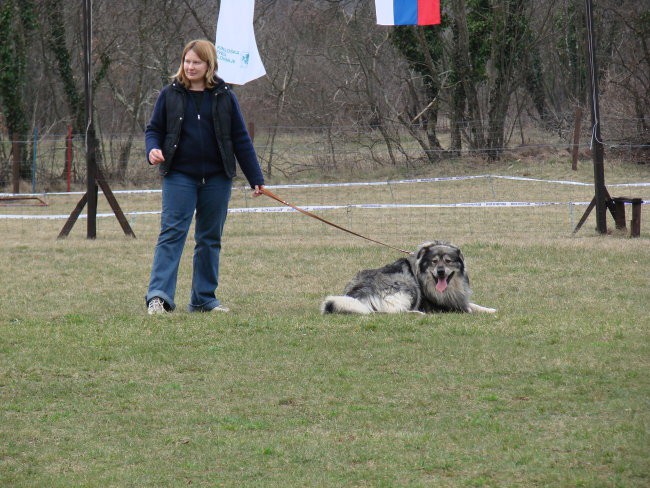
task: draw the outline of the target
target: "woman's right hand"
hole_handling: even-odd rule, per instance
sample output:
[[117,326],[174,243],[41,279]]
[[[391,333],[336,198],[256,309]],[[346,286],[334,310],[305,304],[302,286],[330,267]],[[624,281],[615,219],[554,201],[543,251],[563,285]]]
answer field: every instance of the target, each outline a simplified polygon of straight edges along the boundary
[[149,154],[149,160],[150,164],[155,165],[162,163],[165,160],[161,150],[159,149],[152,149]]

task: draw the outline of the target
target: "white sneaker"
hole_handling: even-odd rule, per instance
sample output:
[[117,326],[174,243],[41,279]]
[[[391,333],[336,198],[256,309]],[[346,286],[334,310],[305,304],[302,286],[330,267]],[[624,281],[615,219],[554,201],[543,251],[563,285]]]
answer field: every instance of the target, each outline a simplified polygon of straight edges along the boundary
[[230,309],[222,305],[219,305],[208,311],[209,312],[217,312],[226,313],[230,312]]
[[160,314],[164,314],[168,311],[165,309],[164,302],[161,298],[157,297],[153,297],[149,302],[148,307],[148,314],[151,315]]

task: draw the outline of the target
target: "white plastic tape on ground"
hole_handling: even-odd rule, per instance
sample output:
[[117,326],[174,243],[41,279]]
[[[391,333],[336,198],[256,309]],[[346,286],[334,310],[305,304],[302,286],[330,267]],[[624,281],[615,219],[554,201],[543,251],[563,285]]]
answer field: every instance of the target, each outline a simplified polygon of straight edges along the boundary
[[[592,183],[558,180],[547,180],[512,176],[490,175],[475,175],[471,176],[441,177],[369,182],[329,183],[269,185],[268,189],[319,188],[381,186],[422,183],[429,183],[491,178],[517,181],[582,186],[592,186]],[[474,202],[439,204],[361,204],[339,205],[310,205],[300,207],[309,211],[322,211],[342,209],[388,209],[411,208],[492,208],[515,207],[538,207],[564,205],[587,206],[590,202],[502,202]],[[277,207],[260,207],[238,208],[229,209],[229,213],[235,214],[244,213],[273,213],[296,212],[293,208],[279,206]],[[69,215],[9,215],[0,215],[0,219],[43,220],[51,220],[68,219]],[[23,196],[38,196],[42,197],[68,195],[82,195],[86,192],[55,192],[45,193],[19,194]],[[145,189],[141,190],[116,190],[113,194],[136,194],[161,193],[161,189]],[[639,182],[637,183],[612,184],[608,187],[650,187],[650,182]],[[149,215],[159,215],[161,211],[139,211],[125,213],[130,216]],[[96,217],[113,217],[114,213],[100,213]],[[0,193],[0,196],[12,197],[18,194]],[[87,218],[87,214],[83,214],[78,218]],[[642,204],[647,205],[650,201],[646,200]],[[243,186],[240,190],[248,190]]]
[[[308,188],[362,187],[365,186],[384,186],[406,184],[442,182],[492,178],[526,182],[532,182],[567,185],[582,186],[593,186],[593,183],[559,180],[548,180],[514,176],[492,175],[482,175],[427,178],[397,180],[366,182],[328,183],[294,184],[272,185],[267,186],[270,190],[277,189]],[[82,195],[86,192],[51,192],[49,193],[25,193],[21,194],[7,193],[0,193],[0,196],[45,196]],[[162,189],[142,189],[140,190],[116,190],[112,192],[115,194],[137,194],[160,193]],[[637,182],[633,183],[611,184],[606,185],[609,187],[650,187],[650,182]],[[247,187],[241,187],[242,190],[247,190]]]
[[[439,204],[361,204],[339,205],[309,205],[299,207],[308,211],[321,211],[345,209],[393,209],[416,208],[501,208],[508,207],[513,208],[557,206],[587,206],[591,202],[512,202],[502,201],[500,202],[474,202]],[[255,213],[281,213],[298,212],[290,207],[264,207],[232,208],[227,211],[232,214]],[[70,215],[0,215],[0,219],[37,220],[54,220],[67,219]],[[144,215],[159,215],[161,211],[137,211],[135,212],[126,212],[125,215],[134,217]],[[114,217],[114,213],[98,213],[97,218]],[[87,214],[80,214],[79,219],[87,218]],[[643,201],[644,205],[650,204],[650,201]]]

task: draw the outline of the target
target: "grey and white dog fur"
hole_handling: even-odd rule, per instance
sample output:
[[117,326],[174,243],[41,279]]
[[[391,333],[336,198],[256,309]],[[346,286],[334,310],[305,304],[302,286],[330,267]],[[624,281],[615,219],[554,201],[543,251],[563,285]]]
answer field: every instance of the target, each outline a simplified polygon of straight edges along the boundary
[[346,286],[342,296],[328,296],[321,305],[321,313],[354,313],[358,314],[414,312],[419,313],[433,313],[440,312],[495,313],[495,309],[484,307],[470,302],[471,290],[462,252],[456,245],[442,241],[425,242],[413,253],[381,268],[360,271]]

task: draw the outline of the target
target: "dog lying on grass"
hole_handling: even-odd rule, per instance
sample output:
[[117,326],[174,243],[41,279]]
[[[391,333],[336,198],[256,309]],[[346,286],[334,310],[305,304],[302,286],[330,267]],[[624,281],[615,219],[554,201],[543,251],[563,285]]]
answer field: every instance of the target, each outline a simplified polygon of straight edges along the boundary
[[381,268],[361,271],[346,285],[343,296],[328,296],[321,305],[321,313],[355,313],[359,314],[412,312],[421,313],[434,313],[438,312],[495,313],[495,309],[484,307],[470,302],[471,290],[461,250],[455,245],[442,241],[434,241],[421,244],[416,252]]

